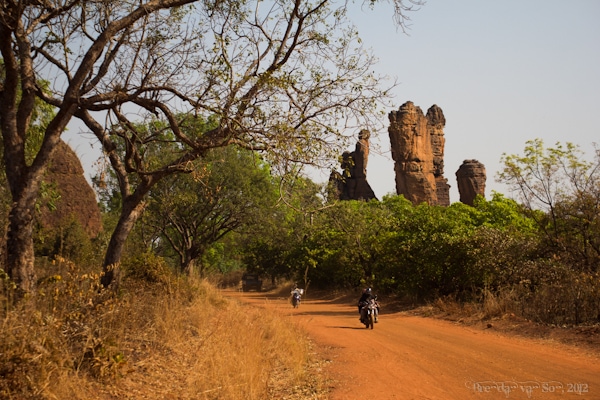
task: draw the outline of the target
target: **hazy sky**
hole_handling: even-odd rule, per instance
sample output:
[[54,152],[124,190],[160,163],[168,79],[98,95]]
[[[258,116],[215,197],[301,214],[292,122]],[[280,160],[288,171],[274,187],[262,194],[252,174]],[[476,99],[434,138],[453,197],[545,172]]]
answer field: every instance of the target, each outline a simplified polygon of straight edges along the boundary
[[[430,0],[417,11],[411,13],[410,29],[406,35],[394,25],[392,5],[381,0],[374,9],[360,8],[361,0],[356,0],[350,17],[357,26],[366,47],[371,47],[380,61],[375,70],[381,74],[396,78],[400,85],[395,89],[394,110],[407,101],[411,101],[425,112],[433,103],[442,108],[446,119],[445,176],[451,186],[451,202],[459,201],[455,173],[465,159],[476,159],[485,165],[487,173],[486,197],[494,190],[510,195],[507,189],[495,181],[502,153],[521,154],[527,140],[542,138],[548,147],[558,142],[574,142],[591,156],[594,142],[600,142],[599,114],[600,102],[600,0],[502,0]],[[375,137],[367,169],[367,179],[378,197],[396,192],[387,130],[371,133]],[[92,174],[90,159],[96,159],[98,153],[80,141],[78,129],[72,129],[64,137],[82,158],[87,177]],[[330,171],[325,171],[317,180],[327,180]]]
[[[600,119],[600,0],[557,1],[553,0],[429,0],[418,11],[411,13],[410,29],[407,35],[396,29],[392,20],[393,7],[384,1],[371,12],[368,8],[352,12],[351,18],[357,25],[366,46],[371,47],[380,61],[376,72],[398,78],[399,85],[395,90],[395,110],[406,101],[411,101],[425,112],[435,103],[443,110],[446,119],[445,134],[445,176],[451,186],[451,202],[459,201],[455,173],[465,159],[476,159],[485,165],[487,174],[486,197],[494,190],[509,195],[508,189],[495,181],[502,153],[522,155],[526,140],[541,138],[548,147],[559,141],[576,143],[591,157],[594,143],[600,143],[600,129],[596,119]],[[367,179],[379,198],[395,189],[388,133],[379,131],[381,154],[371,152],[367,169]]]

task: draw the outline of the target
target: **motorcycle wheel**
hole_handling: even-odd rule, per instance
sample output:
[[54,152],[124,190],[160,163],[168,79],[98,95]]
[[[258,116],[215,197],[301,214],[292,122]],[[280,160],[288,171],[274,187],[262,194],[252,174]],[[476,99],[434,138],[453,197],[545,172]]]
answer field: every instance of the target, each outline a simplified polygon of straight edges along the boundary
[[372,330],[374,327],[374,315],[372,314],[371,313],[368,317],[368,323],[367,327],[370,327]]

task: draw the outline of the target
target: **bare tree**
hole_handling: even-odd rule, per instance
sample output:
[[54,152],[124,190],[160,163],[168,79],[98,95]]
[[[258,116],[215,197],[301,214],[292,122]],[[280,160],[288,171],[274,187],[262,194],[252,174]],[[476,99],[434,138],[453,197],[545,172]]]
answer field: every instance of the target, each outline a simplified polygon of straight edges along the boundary
[[[374,108],[388,95],[371,69],[375,59],[360,47],[355,31],[345,18],[347,3],[343,1],[272,0],[267,1],[211,0],[123,0],[116,2],[101,0],[53,0],[31,1],[5,0],[0,9],[0,49],[3,60],[0,93],[0,117],[7,176],[13,203],[9,218],[7,271],[23,291],[31,291],[34,283],[32,228],[32,215],[43,173],[64,129],[73,117],[80,119],[98,139],[118,179],[123,201],[121,216],[106,251],[103,282],[106,286],[114,279],[113,268],[118,266],[126,238],[144,209],[144,198],[155,183],[169,174],[189,171],[190,161],[203,156],[209,149],[233,144],[268,153],[271,161],[317,162],[335,145],[341,145],[346,127],[368,127],[374,119]],[[47,126],[41,147],[32,164],[25,161],[25,143],[36,97],[57,108],[56,115]],[[146,154],[152,143],[166,136],[138,129],[154,121],[166,122],[173,149],[159,163],[147,161]],[[218,116],[218,126],[202,135],[188,136],[180,126],[187,120],[211,115]],[[392,0],[399,17],[419,1]],[[52,82],[49,90],[43,91],[37,84],[42,81]]]

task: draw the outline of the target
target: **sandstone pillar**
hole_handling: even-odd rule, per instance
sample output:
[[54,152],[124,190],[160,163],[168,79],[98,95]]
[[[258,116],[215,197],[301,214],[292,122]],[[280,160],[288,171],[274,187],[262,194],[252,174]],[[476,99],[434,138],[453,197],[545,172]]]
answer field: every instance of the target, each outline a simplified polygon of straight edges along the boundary
[[438,203],[434,162],[434,155],[431,136],[432,130],[429,126],[428,119],[424,115],[421,109],[409,101],[403,104],[398,111],[394,111],[389,114],[390,125],[388,129],[391,145],[392,156],[394,163],[396,189],[397,195],[403,195],[415,205],[423,202],[433,205]]
[[340,200],[364,200],[377,199],[366,178],[367,174],[367,168],[370,143],[369,144],[370,134],[369,130],[362,130],[359,134],[359,139],[353,152],[344,152],[342,155],[341,165],[342,173],[332,172],[330,177],[330,181],[337,191],[337,195]]
[[485,191],[486,175],[485,166],[477,160],[464,160],[462,165],[459,168],[456,173],[458,188],[460,195],[460,201],[464,203],[472,206],[475,198],[478,194],[485,197]]

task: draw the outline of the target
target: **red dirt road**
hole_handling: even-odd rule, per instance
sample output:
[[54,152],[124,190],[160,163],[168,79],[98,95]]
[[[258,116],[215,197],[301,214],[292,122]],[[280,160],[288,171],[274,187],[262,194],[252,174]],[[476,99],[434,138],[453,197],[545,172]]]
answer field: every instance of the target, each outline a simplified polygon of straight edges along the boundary
[[445,400],[480,399],[577,399],[600,400],[600,355],[552,342],[504,336],[491,329],[470,328],[440,320],[411,316],[401,313],[387,314],[383,308],[380,321],[372,331],[360,324],[356,307],[352,304],[343,304],[332,301],[304,299],[299,309],[293,309],[287,299],[266,293],[243,293],[225,291],[226,295],[239,298],[254,305],[273,309],[303,327],[317,345],[321,357],[330,360],[325,371],[332,380],[330,400],[370,399],[375,400],[398,399],[441,399]]

